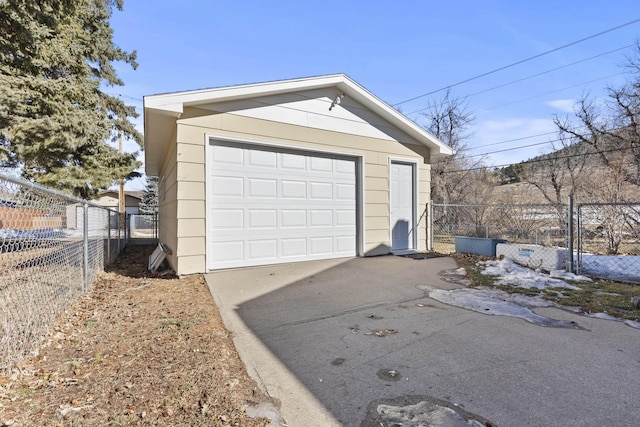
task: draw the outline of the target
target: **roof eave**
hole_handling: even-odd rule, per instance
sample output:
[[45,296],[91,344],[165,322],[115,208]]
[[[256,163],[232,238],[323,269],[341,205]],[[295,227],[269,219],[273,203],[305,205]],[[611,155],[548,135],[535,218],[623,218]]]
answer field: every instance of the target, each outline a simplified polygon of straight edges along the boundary
[[167,150],[177,121],[185,107],[264,96],[328,87],[336,87],[350,97],[364,105],[411,137],[429,148],[432,159],[453,154],[453,150],[414,122],[374,95],[344,74],[332,75],[254,84],[153,95],[144,97],[145,165],[147,175],[155,176],[159,174],[160,165],[163,159],[159,157]]

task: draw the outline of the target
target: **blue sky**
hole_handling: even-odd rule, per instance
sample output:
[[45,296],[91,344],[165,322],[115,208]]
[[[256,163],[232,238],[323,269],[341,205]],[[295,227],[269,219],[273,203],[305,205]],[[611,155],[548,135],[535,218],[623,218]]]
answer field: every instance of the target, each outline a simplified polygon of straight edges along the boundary
[[[115,43],[125,50],[137,50],[139,66],[135,72],[126,66],[117,66],[125,86],[105,89],[141,110],[143,95],[337,73],[345,73],[380,98],[392,105],[502,67],[640,18],[637,0],[601,1],[449,1],[307,1],[125,0],[123,12],[116,11],[111,21]],[[619,85],[629,78],[621,67],[625,55],[634,52],[630,47],[589,60],[585,59],[634,44],[640,39],[640,21],[567,48],[452,88],[453,96],[468,97],[468,110],[475,115],[474,134],[468,141],[469,154],[477,154],[537,143],[542,145],[488,155],[485,164],[500,165],[520,161],[549,150],[552,134],[495,145],[486,145],[554,131],[553,116],[570,114],[572,104],[584,93],[603,98],[606,85]],[[438,100],[442,92],[401,105],[401,110],[419,124],[424,121],[418,110],[426,107],[428,100]],[[543,72],[543,75],[479,94],[475,93]],[[131,189],[142,189],[145,183],[138,179],[126,186]],[[126,149],[136,150],[132,143]]]

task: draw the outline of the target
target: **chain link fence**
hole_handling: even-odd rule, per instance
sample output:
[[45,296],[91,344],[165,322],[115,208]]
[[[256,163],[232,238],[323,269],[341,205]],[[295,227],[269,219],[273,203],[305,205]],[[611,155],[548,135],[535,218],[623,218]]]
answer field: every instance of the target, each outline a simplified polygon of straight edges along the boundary
[[575,210],[571,198],[567,204],[532,204],[454,205],[430,204],[431,250],[441,253],[461,252],[487,256],[504,256],[520,264],[549,271],[562,269],[601,278],[636,283],[640,283],[640,202],[620,203],[595,203],[577,204]]
[[87,291],[105,265],[115,258],[126,243],[126,232],[120,228],[118,213],[80,199],[0,173],[0,321],[2,332],[0,351],[0,374],[9,373],[23,359],[36,351],[39,343],[59,316],[68,309],[80,294]]
[[130,244],[135,245],[153,244],[158,242],[158,215],[157,214],[132,214],[128,215],[128,240]]
[[640,284],[640,202],[628,203],[586,203],[577,205],[577,272],[598,277]]

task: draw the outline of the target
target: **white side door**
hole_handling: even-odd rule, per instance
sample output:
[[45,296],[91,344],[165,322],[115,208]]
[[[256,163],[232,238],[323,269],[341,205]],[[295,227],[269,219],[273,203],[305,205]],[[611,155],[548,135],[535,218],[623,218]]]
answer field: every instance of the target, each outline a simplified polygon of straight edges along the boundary
[[414,167],[412,164],[392,162],[390,166],[390,216],[391,238],[391,251],[415,250],[415,245],[414,194]]

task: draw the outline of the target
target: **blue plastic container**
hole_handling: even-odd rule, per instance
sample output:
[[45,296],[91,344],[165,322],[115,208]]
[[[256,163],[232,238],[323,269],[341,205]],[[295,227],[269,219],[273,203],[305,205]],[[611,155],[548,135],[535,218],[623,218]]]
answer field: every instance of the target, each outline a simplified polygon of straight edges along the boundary
[[508,240],[491,238],[483,238],[460,236],[454,236],[455,247],[455,251],[461,253],[467,253],[491,257],[496,257],[496,245],[499,243],[507,243]]

